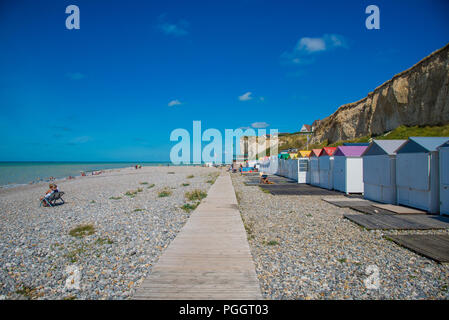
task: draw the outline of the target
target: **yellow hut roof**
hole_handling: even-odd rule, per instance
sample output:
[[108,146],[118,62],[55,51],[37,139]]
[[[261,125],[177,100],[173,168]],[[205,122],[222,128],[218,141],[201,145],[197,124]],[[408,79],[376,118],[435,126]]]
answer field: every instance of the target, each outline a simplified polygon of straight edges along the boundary
[[299,152],[302,158],[303,157],[308,157],[310,156],[312,151],[306,150],[303,150],[299,151]]

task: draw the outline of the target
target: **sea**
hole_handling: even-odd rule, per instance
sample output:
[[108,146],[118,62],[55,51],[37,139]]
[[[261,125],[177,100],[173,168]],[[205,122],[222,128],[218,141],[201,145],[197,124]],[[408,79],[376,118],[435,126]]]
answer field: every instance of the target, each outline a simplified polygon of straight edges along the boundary
[[134,166],[137,164],[144,166],[165,166],[169,164],[169,162],[0,162],[0,186],[5,187],[9,187],[24,184],[36,183],[42,181],[49,181],[50,176],[56,179],[64,178],[70,176],[80,176],[82,171],[87,173],[87,174],[93,171],[111,169],[130,167]]

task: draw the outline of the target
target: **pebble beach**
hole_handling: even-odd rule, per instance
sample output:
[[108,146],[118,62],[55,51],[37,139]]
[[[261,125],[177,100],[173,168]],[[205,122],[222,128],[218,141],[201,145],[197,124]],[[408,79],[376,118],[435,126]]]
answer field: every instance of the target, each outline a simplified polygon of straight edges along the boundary
[[39,197],[43,196],[48,188],[48,183],[41,183],[0,189],[0,299],[129,299],[136,288],[151,271],[151,267],[155,264],[163,251],[176,236],[187,220],[191,213],[181,208],[185,203],[196,204],[185,198],[185,193],[194,190],[208,191],[218,170],[213,168],[160,166],[154,167],[112,169],[96,176],[79,177],[69,180],[63,179],[55,182],[64,194],[65,204],[53,207],[39,207]]
[[[440,264],[412,252],[384,238],[390,234],[421,233],[448,234],[448,230],[416,231],[369,231],[343,218],[343,214],[356,212],[348,208],[339,208],[321,200],[322,196],[275,196],[263,191],[257,186],[248,186],[244,184],[245,177],[238,174],[231,175],[239,204],[262,293],[265,299],[449,299],[449,264]],[[378,276],[377,289],[373,287],[372,276]]]
[[[107,170],[100,175],[58,180],[56,183],[64,194],[65,204],[53,207],[39,207],[39,198],[48,188],[47,182],[0,189],[0,300],[11,299],[130,299],[137,288],[151,272],[152,267],[189,218],[191,211],[181,208],[186,204],[194,206],[197,202],[186,199],[186,193],[195,190],[208,191],[221,170],[202,167],[160,167],[127,168]],[[449,299],[449,265],[437,263],[399,246],[384,237],[393,234],[417,233],[448,234],[449,230],[413,231],[369,231],[342,217],[346,213],[354,213],[351,209],[338,207],[321,200],[321,196],[273,196],[257,186],[244,185],[245,177],[238,174],[231,175],[263,298],[272,300],[318,299]],[[367,288],[374,274],[378,279],[377,288]]]

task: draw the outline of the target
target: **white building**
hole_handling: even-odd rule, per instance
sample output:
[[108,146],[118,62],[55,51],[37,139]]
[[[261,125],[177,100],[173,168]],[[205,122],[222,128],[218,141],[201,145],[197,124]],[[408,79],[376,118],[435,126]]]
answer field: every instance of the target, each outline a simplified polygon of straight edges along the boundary
[[298,175],[297,182],[300,183],[308,183],[310,182],[309,167],[309,158],[307,157],[302,157],[295,161],[298,161]]
[[389,204],[397,204],[396,181],[396,150],[407,141],[405,140],[373,140],[369,146],[362,155],[363,159],[363,171],[364,193],[364,198],[370,200],[376,201]]
[[300,132],[303,133],[311,133],[313,132],[312,127],[311,125],[304,124],[301,128]]
[[319,159],[318,157],[321,151],[321,149],[313,149],[309,160],[310,172],[310,184],[315,186],[319,186],[320,179],[319,178]]
[[337,148],[335,147],[324,147],[321,151],[318,158],[319,164],[319,186],[326,189],[333,190],[333,170],[334,154]]
[[409,140],[397,149],[396,172],[397,194],[398,204],[409,206],[428,211],[430,213],[438,213],[440,209],[440,197],[439,188],[440,184],[439,177],[439,156],[437,148],[448,141],[449,137],[410,137]]
[[361,156],[367,148],[366,146],[339,146],[334,154],[333,173],[333,185],[335,190],[341,191],[347,193],[363,193],[364,189],[363,178],[363,160]]

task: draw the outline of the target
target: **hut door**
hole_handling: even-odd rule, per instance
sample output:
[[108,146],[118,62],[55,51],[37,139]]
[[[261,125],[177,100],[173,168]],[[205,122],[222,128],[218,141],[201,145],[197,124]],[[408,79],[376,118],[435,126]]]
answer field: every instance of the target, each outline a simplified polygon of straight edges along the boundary
[[449,148],[442,148],[440,151],[440,182],[441,180],[440,189],[440,211],[441,213],[449,215]]

